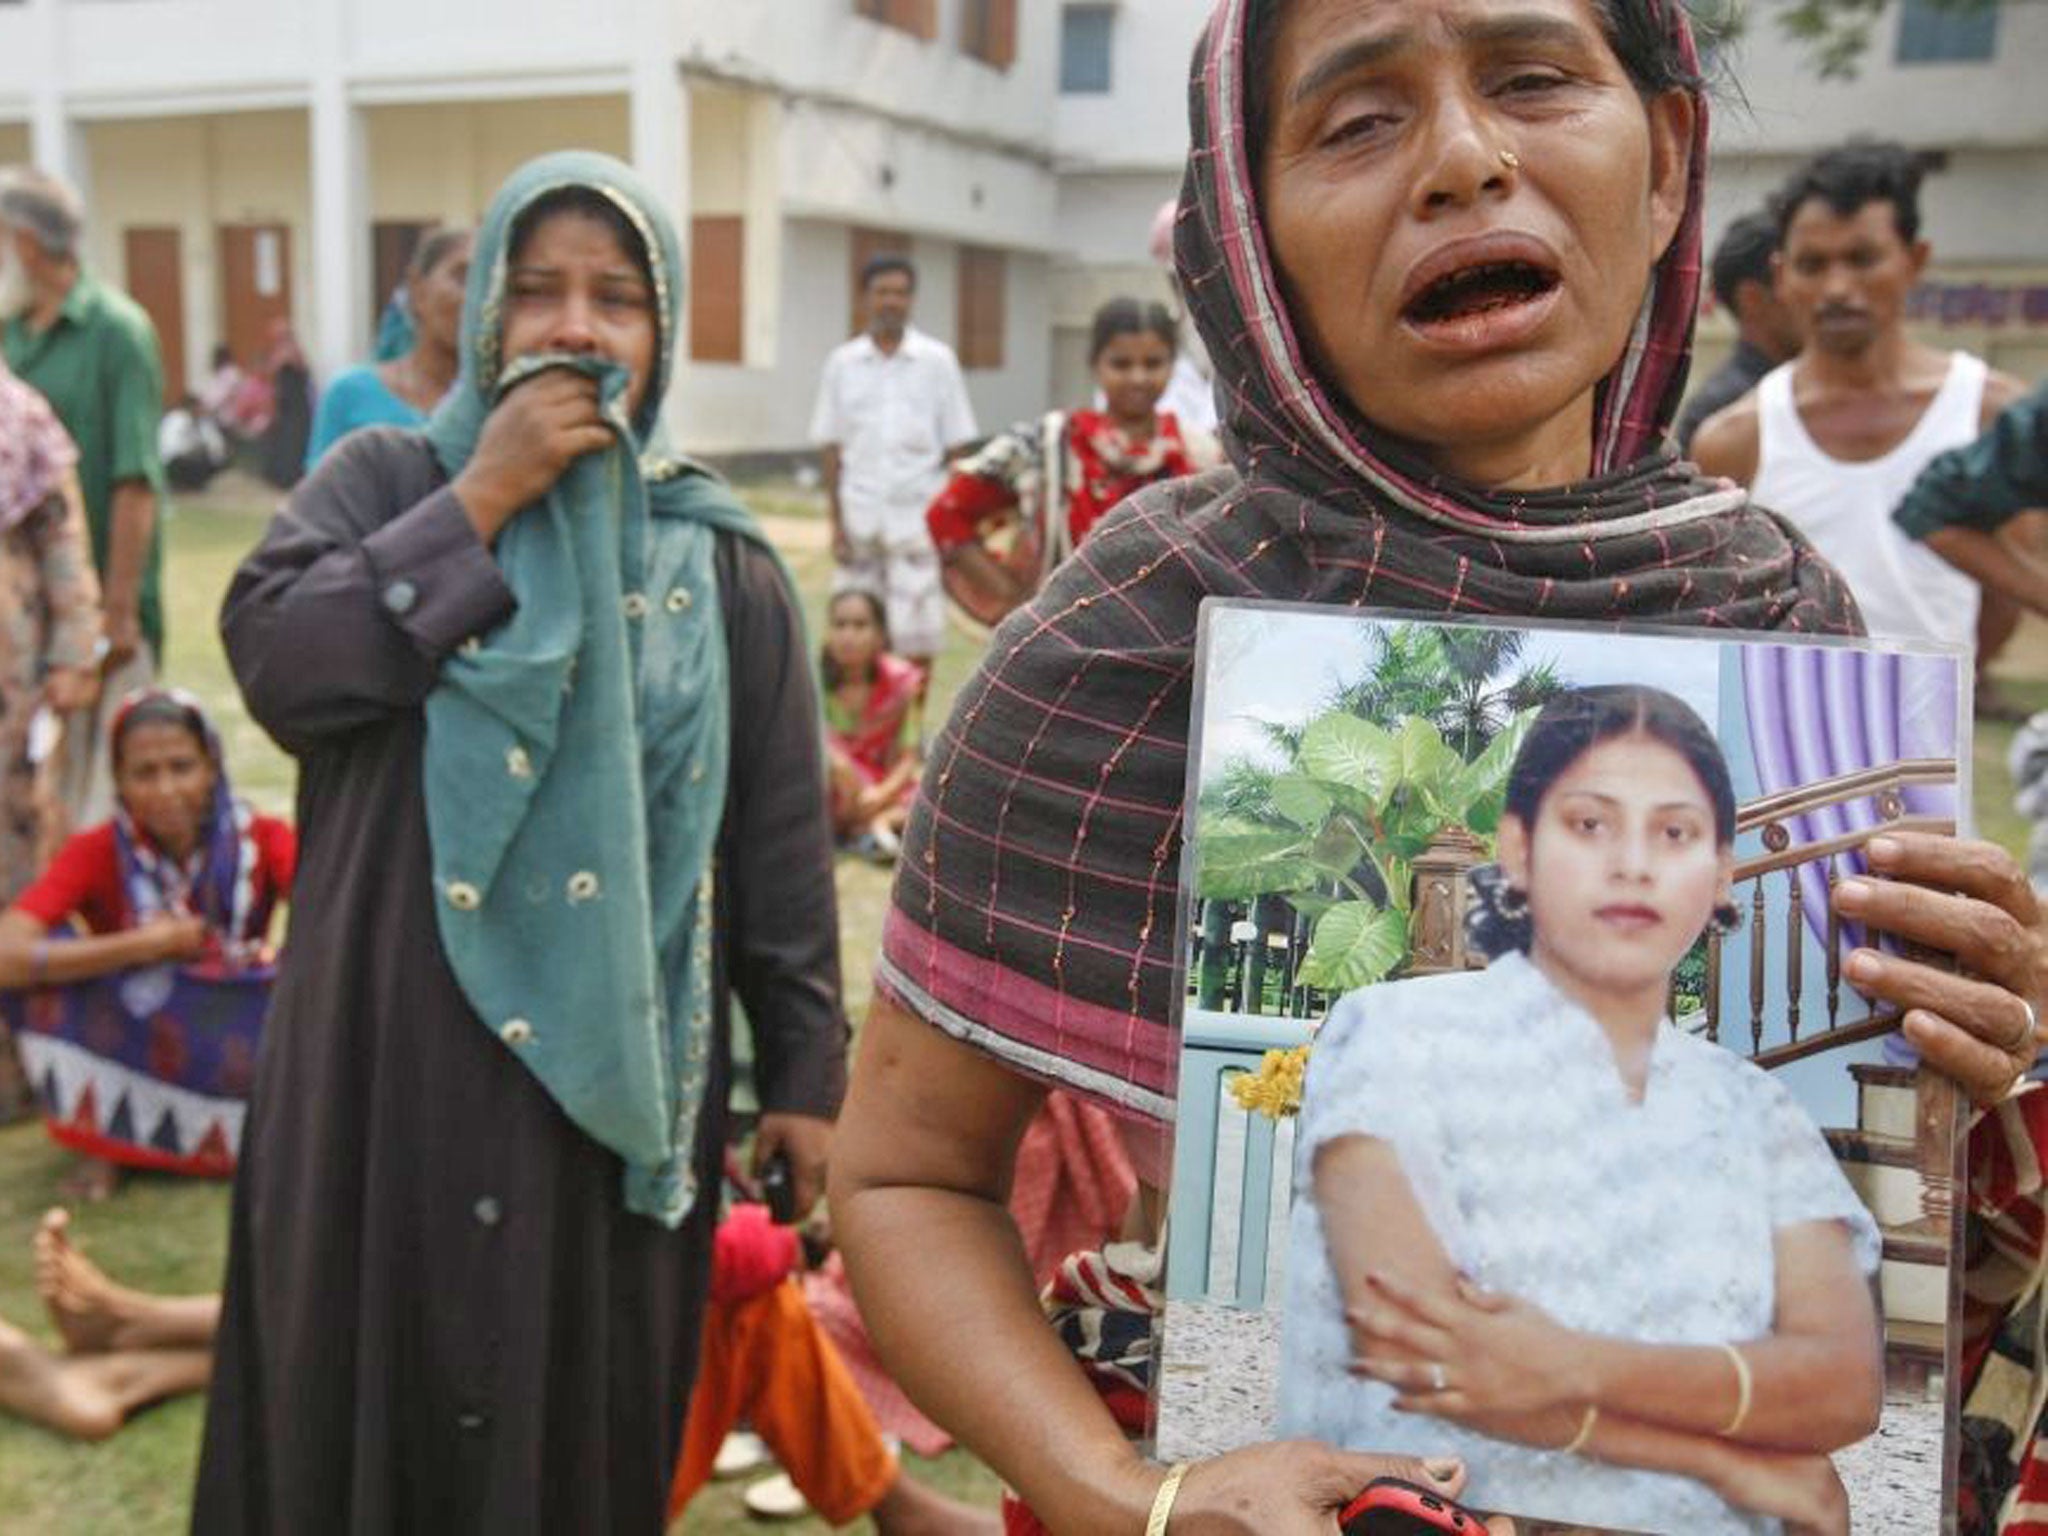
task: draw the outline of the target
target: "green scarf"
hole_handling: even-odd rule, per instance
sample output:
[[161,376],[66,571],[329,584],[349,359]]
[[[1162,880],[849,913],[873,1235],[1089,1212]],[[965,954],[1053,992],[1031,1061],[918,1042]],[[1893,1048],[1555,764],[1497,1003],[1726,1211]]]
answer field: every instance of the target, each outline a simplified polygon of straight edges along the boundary
[[[426,704],[425,793],[441,943],[466,999],[581,1129],[624,1160],[626,1208],[674,1227],[697,1200],[692,1155],[709,1071],[712,1035],[712,857],[726,798],[730,704],[728,666],[713,553],[720,528],[763,543],[753,518],[710,473],[670,454],[659,421],[675,350],[682,272],[674,234],[655,200],[628,168],[602,155],[566,152],[528,162],[498,191],[477,237],[463,315],[461,376],[425,431],[450,478],[470,460],[488,412],[506,392],[544,367],[567,366],[595,376],[616,446],[577,459],[543,500],[524,509],[500,533],[494,553],[519,606],[512,618],[451,656]],[[592,189],[618,206],[641,236],[655,285],[658,361],[634,419],[625,417],[626,372],[603,358],[550,356],[500,361],[501,322],[510,239],[518,217],[540,197],[568,186]]]

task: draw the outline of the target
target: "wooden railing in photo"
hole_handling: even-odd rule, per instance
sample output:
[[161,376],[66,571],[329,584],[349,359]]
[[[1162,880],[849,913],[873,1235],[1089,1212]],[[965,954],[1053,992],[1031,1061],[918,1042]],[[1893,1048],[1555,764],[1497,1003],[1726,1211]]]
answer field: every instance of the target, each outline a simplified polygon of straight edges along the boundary
[[[1908,814],[1903,791],[1910,786],[1953,785],[1957,772],[1952,760],[1907,760],[1812,783],[1752,801],[1738,807],[1737,832],[1759,832],[1765,851],[1736,862],[1733,881],[1737,907],[1745,914],[1748,933],[1748,1057],[1767,1069],[1894,1030],[1899,1022],[1896,1011],[1865,1006],[1852,990],[1845,1001],[1841,968],[1843,952],[1842,923],[1833,910],[1831,895],[1843,876],[1843,859],[1888,830],[1954,833],[1953,818]],[[1802,873],[1818,865],[1827,906],[1825,924],[1826,1018],[1817,1030],[1803,1018],[1806,914],[1817,895],[1802,888]],[[1880,819],[1878,825],[1828,838],[1794,841],[1794,820],[1828,808],[1863,801],[1872,801]],[[1721,985],[1723,937],[1709,931],[1704,998],[1704,1033],[1720,1042],[1724,1025]],[[1776,972],[1778,999],[1784,1002],[1787,1039],[1766,1044],[1764,1031]],[[1770,932],[1766,886],[1773,876],[1782,877],[1786,894],[1779,933]]]
[[[1289,1130],[1239,1109],[1227,1091],[1231,1077],[1257,1068],[1265,1050],[1305,1044],[1331,999],[1294,983],[1310,927],[1277,897],[1239,903],[1205,902],[1194,926],[1175,1145],[1175,1185],[1216,1191],[1212,1202],[1178,1201],[1168,1259],[1168,1293],[1254,1308],[1264,1303],[1273,1238],[1287,1207]],[[1746,920],[1748,1012],[1731,1019],[1723,1005],[1720,972],[1726,940],[1710,935],[1702,1008],[1681,1021],[1770,1069],[1887,1033],[1899,1023],[1895,1012],[1866,1005],[1842,978],[1843,930],[1829,903],[1824,925],[1825,1002],[1816,1021],[1809,1014],[1805,910],[1833,893],[1852,854],[1886,830],[1954,831],[1951,819],[1908,813],[1905,789],[1955,783],[1953,762],[1912,759],[1799,787],[1738,806],[1738,833],[1759,833],[1763,850],[1736,863],[1733,885]],[[1885,1230],[1887,1338],[1896,1379],[1902,1359],[1922,1374],[1942,1369],[1940,1342],[1955,1173],[1944,1129],[1952,1120],[1952,1085],[1907,1068],[1866,1064],[1851,1069],[1858,1088],[1857,1127],[1825,1132],[1845,1170]],[[1463,920],[1470,898],[1469,871],[1488,857],[1479,841],[1463,834],[1442,839],[1416,860],[1409,945],[1403,976],[1482,967],[1486,957],[1467,951]],[[1792,828],[1799,817],[1856,801],[1874,803],[1879,822],[1864,831],[1801,841]],[[1785,1038],[1766,1028],[1774,996],[1784,1002]],[[1818,889],[1802,891],[1802,872],[1819,867]],[[1781,908],[1766,897],[1774,880],[1787,894]]]

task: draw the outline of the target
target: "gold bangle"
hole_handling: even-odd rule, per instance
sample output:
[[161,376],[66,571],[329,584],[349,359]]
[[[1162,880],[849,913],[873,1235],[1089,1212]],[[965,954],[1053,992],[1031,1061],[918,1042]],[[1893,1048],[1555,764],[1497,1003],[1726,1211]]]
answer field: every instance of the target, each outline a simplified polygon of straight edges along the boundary
[[1145,1536],[1164,1536],[1180,1485],[1189,1469],[1189,1463],[1181,1462],[1169,1467],[1162,1482],[1156,1491],[1145,1529]]
[[1727,1354],[1736,1372],[1738,1392],[1737,1404],[1733,1415],[1726,1425],[1716,1433],[1725,1439],[1736,1434],[1744,1424],[1751,1410],[1753,1398],[1753,1378],[1751,1368],[1744,1355],[1732,1344],[1724,1341],[1717,1346]]
[[1599,1418],[1599,1411],[1596,1404],[1588,1403],[1577,1432],[1570,1442],[1560,1448],[1560,1454],[1569,1455],[1576,1454],[1583,1450],[1591,1438]]

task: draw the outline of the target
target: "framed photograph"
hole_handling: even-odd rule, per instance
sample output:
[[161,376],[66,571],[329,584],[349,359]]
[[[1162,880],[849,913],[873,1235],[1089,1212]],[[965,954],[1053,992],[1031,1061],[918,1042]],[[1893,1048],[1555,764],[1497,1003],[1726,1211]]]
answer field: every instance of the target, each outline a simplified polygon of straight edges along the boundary
[[1835,915],[1834,887],[1867,873],[1867,845],[1893,830],[1955,831],[1967,821],[1970,665],[1959,652],[1866,643],[1410,618],[1305,606],[1209,602],[1198,651],[1183,878],[1186,991],[1157,1410],[1158,1453],[1172,1461],[1293,1434],[1365,1450],[1461,1456],[1470,1468],[1465,1504],[1517,1517],[1523,1530],[1770,1534],[1838,1478],[1859,1533],[1952,1530],[1952,1477],[1962,1108],[1948,1083],[1920,1072],[1893,1014],[1856,990],[1853,953],[1885,942]]

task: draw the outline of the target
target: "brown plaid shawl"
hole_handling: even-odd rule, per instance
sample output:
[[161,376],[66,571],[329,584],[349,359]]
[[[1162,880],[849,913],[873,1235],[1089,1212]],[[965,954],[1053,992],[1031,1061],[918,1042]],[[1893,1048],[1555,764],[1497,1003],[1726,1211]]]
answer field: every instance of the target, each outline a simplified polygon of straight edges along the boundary
[[[933,748],[901,861],[876,981],[910,1011],[1021,1069],[1151,1120],[1171,1119],[1175,1063],[1176,901],[1196,618],[1204,597],[1283,599],[1429,612],[1685,624],[1740,630],[1855,631],[1858,617],[1845,587],[1790,529],[1727,483],[1702,481],[1665,446],[1665,431],[1683,388],[1698,288],[1705,107],[1700,103],[1689,212],[1653,280],[1627,351],[1600,390],[1594,479],[1548,492],[1489,494],[1446,481],[1389,448],[1310,369],[1294,334],[1259,220],[1243,137],[1243,41],[1249,11],[1276,0],[1221,0],[1198,54],[1191,88],[1192,148],[1176,236],[1177,261],[1222,392],[1232,467],[1146,489],[1111,513],[1032,602],[1004,623]],[[1675,0],[1653,0],[1690,53],[1686,24]]]

